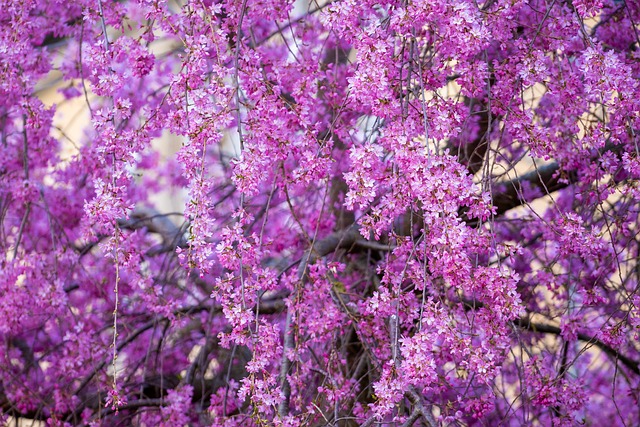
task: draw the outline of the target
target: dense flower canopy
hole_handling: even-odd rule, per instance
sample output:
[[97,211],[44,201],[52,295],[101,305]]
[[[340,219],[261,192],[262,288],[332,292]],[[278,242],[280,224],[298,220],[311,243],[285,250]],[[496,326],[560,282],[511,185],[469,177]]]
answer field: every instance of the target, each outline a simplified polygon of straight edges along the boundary
[[[243,426],[637,425],[640,419],[640,238],[640,5],[631,0],[335,0],[310,2],[274,0],[0,0],[0,418],[40,420],[50,425]],[[172,138],[181,145],[175,154],[164,155]],[[168,197],[181,208],[176,212],[161,208]],[[71,104],[80,105],[82,119],[69,114]],[[72,135],[68,128],[80,121],[81,132]]]

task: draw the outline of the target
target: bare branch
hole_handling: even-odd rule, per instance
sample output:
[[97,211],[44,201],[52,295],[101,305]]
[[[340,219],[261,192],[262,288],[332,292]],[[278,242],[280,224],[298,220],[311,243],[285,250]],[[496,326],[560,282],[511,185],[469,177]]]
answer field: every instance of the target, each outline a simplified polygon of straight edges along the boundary
[[[601,350],[616,362],[619,361],[632,372],[637,375],[640,375],[640,370],[639,363],[624,355],[599,339],[583,333],[577,333],[577,339],[589,344],[592,344]],[[557,335],[561,335],[561,330],[559,327],[531,321],[527,316],[514,321],[514,324],[519,327],[528,331],[540,333],[547,333]]]

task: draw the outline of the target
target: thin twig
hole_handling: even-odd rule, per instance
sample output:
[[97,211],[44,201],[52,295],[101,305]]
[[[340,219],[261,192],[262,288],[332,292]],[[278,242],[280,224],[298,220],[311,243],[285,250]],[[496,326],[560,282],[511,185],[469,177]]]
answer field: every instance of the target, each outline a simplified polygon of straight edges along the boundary
[[[327,255],[340,248],[348,248],[353,246],[359,235],[358,228],[354,226],[344,231],[333,233],[326,238],[319,241],[313,242],[310,249],[306,251],[301,260],[298,269],[298,277],[302,283],[305,283],[308,277],[308,267],[318,259]],[[288,414],[291,391],[289,382],[287,378],[288,373],[291,367],[291,361],[288,354],[295,347],[295,342],[292,331],[292,311],[290,307],[287,312],[285,325],[283,349],[279,381],[284,398],[279,405],[278,410],[279,417],[284,417]]]

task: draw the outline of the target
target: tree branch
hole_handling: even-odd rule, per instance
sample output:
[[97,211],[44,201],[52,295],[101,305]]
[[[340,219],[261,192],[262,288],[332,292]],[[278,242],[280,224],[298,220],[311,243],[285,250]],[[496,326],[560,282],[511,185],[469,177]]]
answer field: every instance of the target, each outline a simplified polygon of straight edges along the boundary
[[[552,163],[538,167],[533,171],[506,182],[498,183],[493,186],[493,205],[496,209],[496,215],[501,215],[510,210],[531,201],[523,199],[523,188],[526,182],[531,189],[536,189],[542,192],[543,195],[547,195],[559,190],[566,188],[577,181],[578,177],[575,171],[570,171],[566,172],[562,171],[559,163],[554,162]],[[618,153],[623,150],[623,146],[607,143],[604,148],[595,155],[591,157],[592,162],[596,162],[604,153],[609,152]]]
[[538,189],[545,195],[567,187],[575,180],[575,173],[565,177],[559,173],[560,169],[559,163],[553,163],[539,167],[535,170],[517,178],[494,186],[498,191],[494,191],[493,205],[496,209],[496,215],[502,215],[507,211],[524,204],[528,201],[523,198],[523,187],[527,182],[531,189]]
[[[353,226],[348,229],[340,232],[333,233],[324,239],[313,243],[310,249],[306,251],[301,260],[298,269],[298,277],[303,285],[308,277],[308,266],[312,264],[317,260],[340,248],[349,248],[353,247],[359,235],[357,226]],[[278,408],[278,415],[283,418],[288,414],[291,391],[289,382],[287,378],[288,373],[291,367],[291,361],[288,354],[295,346],[295,340],[292,331],[292,309],[290,306],[287,311],[284,335],[283,352],[281,363],[280,376],[279,380],[282,392],[284,397]]]
[[[640,368],[638,362],[622,354],[610,346],[599,339],[583,333],[577,333],[577,339],[589,344],[592,344],[601,350],[615,361],[619,361],[626,367],[636,375],[640,375]],[[558,327],[541,323],[533,322],[527,317],[524,317],[512,322],[518,327],[531,332],[547,333],[557,335],[561,335],[561,329]]]

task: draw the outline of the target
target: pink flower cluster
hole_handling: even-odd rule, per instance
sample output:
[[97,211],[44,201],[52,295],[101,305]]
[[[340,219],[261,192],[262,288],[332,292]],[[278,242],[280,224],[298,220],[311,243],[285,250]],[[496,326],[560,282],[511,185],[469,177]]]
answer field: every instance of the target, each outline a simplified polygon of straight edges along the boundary
[[635,2],[614,0],[364,1],[346,0],[308,3],[275,0],[127,1],[99,0],[5,0],[0,8],[0,340],[0,420],[39,420],[49,425],[276,426],[365,425],[635,425],[640,417],[640,311],[640,184],[640,8]]

